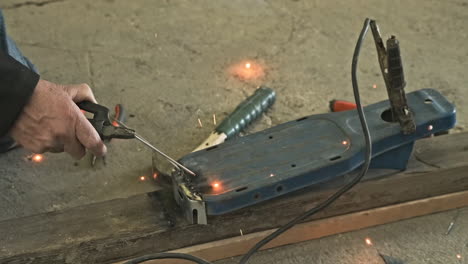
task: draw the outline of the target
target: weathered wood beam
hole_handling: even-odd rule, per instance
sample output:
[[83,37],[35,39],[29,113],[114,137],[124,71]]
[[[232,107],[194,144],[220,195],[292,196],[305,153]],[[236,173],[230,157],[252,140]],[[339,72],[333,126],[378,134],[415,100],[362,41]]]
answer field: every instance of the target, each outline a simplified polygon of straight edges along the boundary
[[[277,228],[299,214],[312,207],[335,191],[338,186],[328,185],[321,188],[311,189],[245,209],[231,214],[210,218],[208,226],[188,225],[181,216],[176,215],[176,225],[171,228],[164,216],[162,207],[153,194],[142,194],[124,199],[120,199],[0,222],[0,263],[111,263],[146,254],[174,250],[226,239],[238,237],[240,228],[246,234],[252,234]],[[463,133],[421,140],[416,144],[415,157],[407,171],[387,177],[362,182],[328,208],[314,216],[310,220],[330,218],[317,223],[325,223],[333,217],[347,215],[377,208],[390,206],[433,197],[453,197],[443,195],[460,192],[468,189],[468,133]],[[421,212],[424,214],[452,208],[445,207]],[[349,231],[350,227],[342,230]]]

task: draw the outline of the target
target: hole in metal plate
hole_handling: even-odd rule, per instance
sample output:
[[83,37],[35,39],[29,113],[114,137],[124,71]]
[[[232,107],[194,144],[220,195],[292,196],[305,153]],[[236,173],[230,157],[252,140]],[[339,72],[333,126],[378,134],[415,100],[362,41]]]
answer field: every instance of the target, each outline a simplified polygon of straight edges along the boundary
[[240,192],[245,190],[249,187],[243,187],[236,189],[236,192]]
[[276,190],[278,193],[283,191],[283,187],[284,186],[280,185],[276,187]]
[[192,216],[193,222],[194,224],[198,224],[198,213],[197,209],[193,209],[192,212]]
[[382,111],[381,117],[383,121],[384,119],[384,121],[392,123],[393,122],[397,122],[397,121],[394,117],[392,113],[391,109],[388,109],[383,112]]
[[342,157],[340,156],[336,156],[331,158],[330,157],[330,161],[334,161],[339,159]]

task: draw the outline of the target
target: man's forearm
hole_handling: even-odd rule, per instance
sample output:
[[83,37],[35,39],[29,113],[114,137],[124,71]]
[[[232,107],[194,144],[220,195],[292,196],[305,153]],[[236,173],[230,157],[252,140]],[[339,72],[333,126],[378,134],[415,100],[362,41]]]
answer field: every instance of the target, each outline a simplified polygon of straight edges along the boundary
[[0,137],[7,134],[32,94],[39,80],[39,75],[17,61],[7,54],[0,50]]

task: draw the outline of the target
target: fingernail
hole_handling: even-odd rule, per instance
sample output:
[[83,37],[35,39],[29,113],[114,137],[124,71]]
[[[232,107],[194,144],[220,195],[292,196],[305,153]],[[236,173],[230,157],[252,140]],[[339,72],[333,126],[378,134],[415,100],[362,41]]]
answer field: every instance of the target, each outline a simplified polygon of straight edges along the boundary
[[102,148],[103,153],[102,151],[104,157],[107,153],[107,148],[105,144],[103,144],[103,150]]

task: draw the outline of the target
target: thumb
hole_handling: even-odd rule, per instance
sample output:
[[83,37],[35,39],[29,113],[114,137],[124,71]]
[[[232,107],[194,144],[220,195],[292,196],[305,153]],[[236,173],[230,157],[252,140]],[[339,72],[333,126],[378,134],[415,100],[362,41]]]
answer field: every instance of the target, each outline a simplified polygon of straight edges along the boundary
[[85,84],[79,84],[77,85],[71,85],[65,86],[65,88],[66,92],[70,95],[71,99],[76,103],[83,101],[90,101],[94,103],[98,103],[97,102],[92,91],[92,90],[89,85]]
[[79,110],[77,106],[76,108],[78,117],[76,121],[75,128],[76,137],[81,144],[92,153],[97,156],[103,156],[107,153],[107,149],[96,130],[86,118]]

